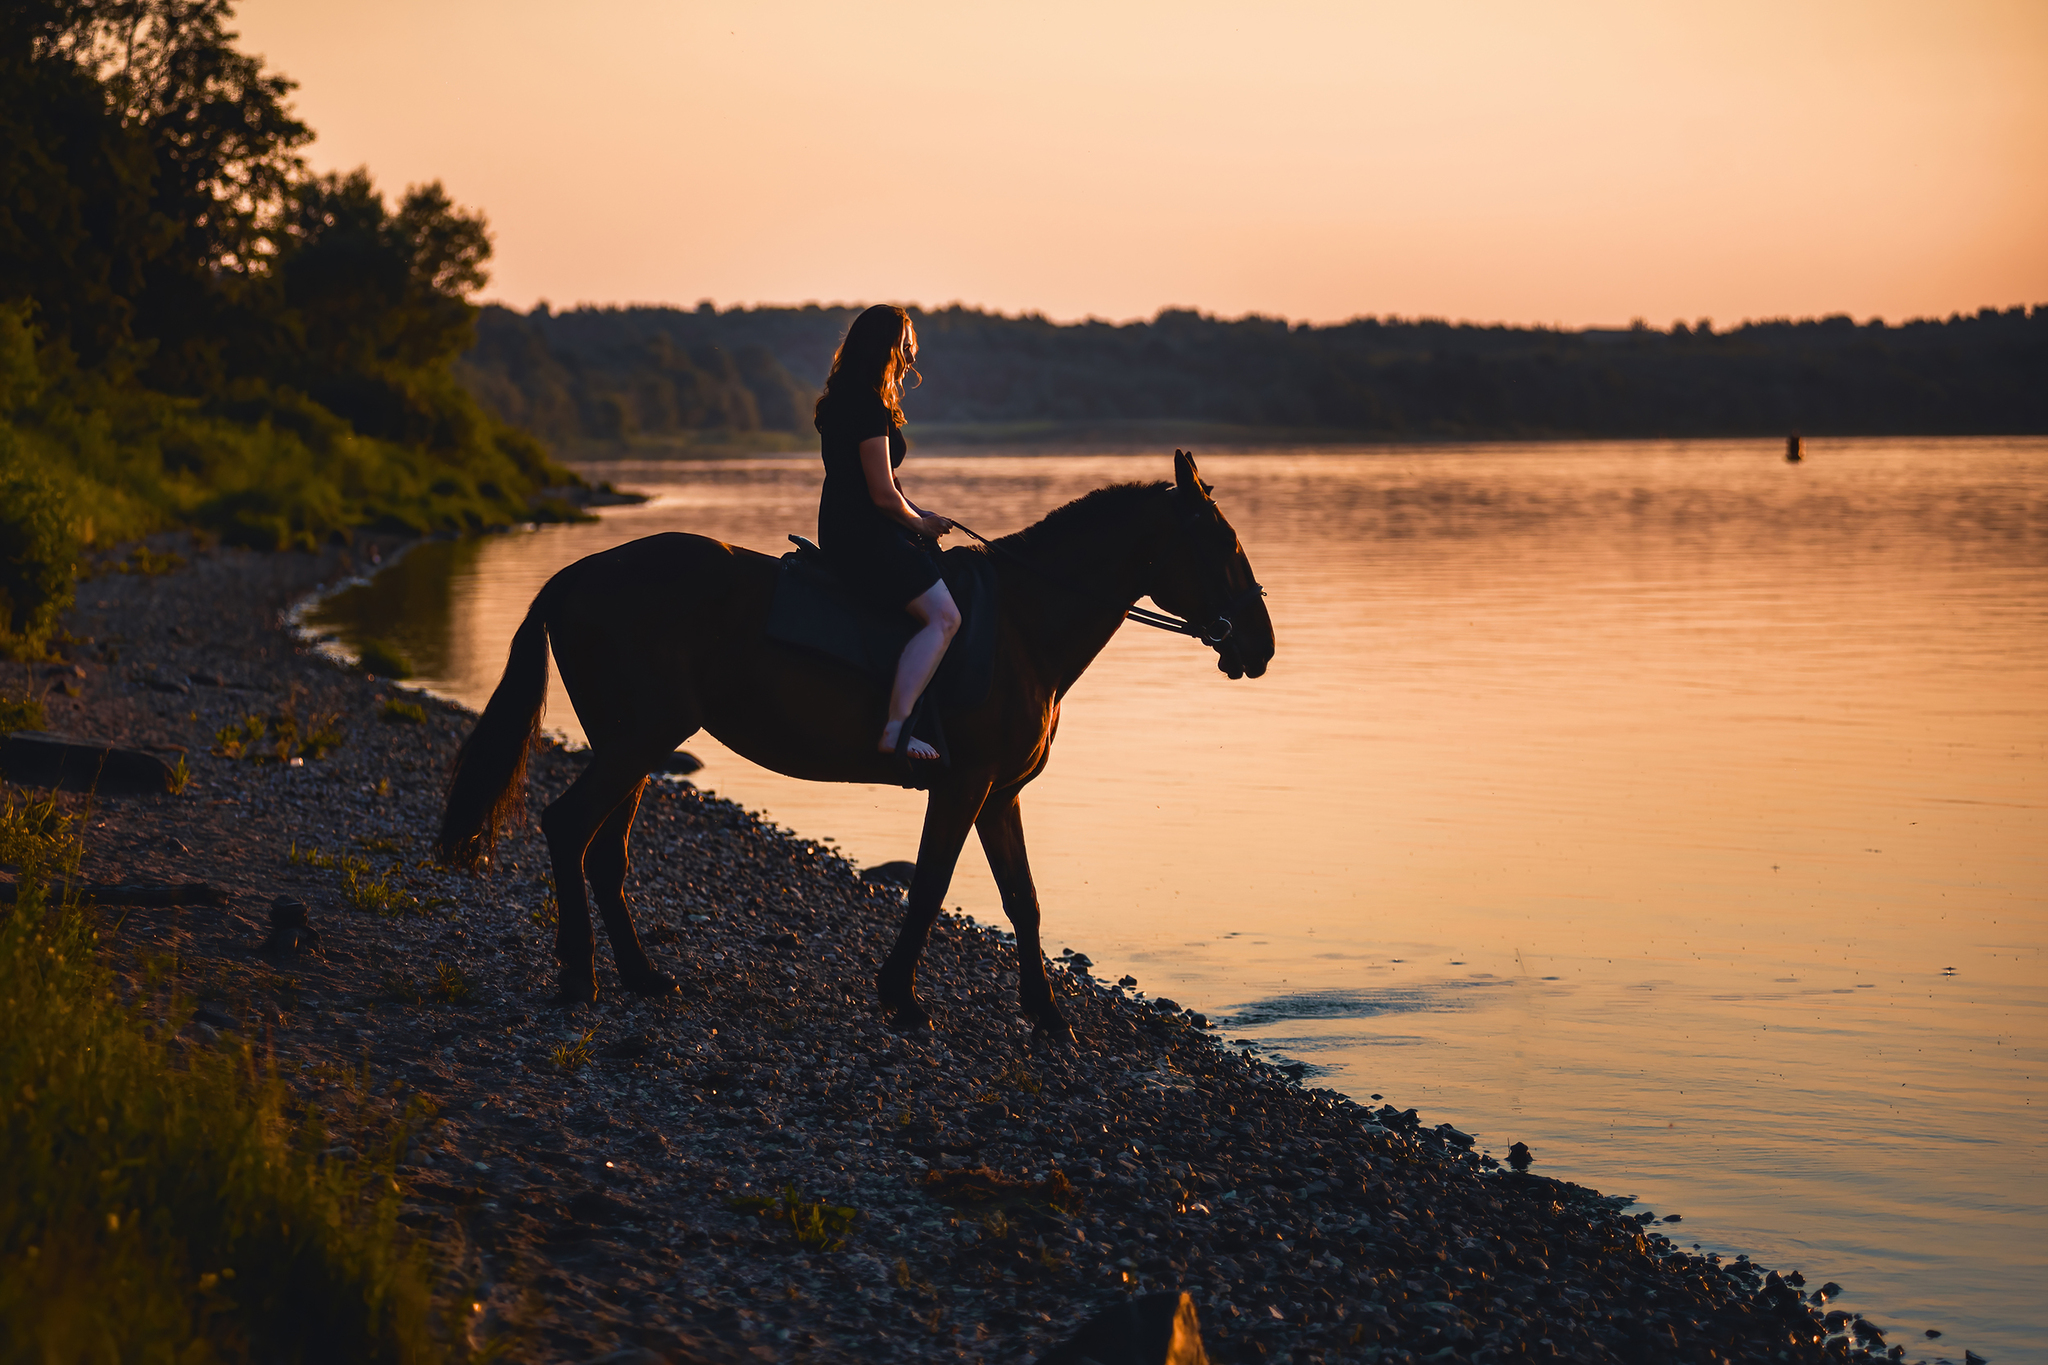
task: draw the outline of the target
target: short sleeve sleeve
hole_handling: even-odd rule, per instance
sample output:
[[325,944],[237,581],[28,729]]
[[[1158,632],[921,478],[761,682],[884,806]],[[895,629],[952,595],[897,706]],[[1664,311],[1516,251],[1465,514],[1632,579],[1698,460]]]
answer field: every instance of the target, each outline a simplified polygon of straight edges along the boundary
[[893,430],[893,422],[879,395],[857,394],[829,404],[819,415],[818,427],[824,434],[856,445],[870,438],[889,435]]

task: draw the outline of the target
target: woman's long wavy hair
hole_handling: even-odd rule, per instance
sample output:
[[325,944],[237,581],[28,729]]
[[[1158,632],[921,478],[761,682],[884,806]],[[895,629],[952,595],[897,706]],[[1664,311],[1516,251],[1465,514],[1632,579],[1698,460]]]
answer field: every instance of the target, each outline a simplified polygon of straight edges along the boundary
[[836,352],[825,385],[814,410],[814,423],[822,428],[821,416],[829,403],[856,395],[872,394],[880,398],[895,424],[905,423],[900,403],[906,375],[921,383],[921,376],[916,369],[917,341],[914,326],[906,310],[895,305],[879,304],[869,307],[856,317]]

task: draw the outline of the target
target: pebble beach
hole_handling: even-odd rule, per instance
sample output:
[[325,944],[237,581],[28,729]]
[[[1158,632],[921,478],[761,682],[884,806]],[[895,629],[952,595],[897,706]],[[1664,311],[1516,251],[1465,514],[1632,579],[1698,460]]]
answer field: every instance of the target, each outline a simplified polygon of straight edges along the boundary
[[[160,573],[104,573],[81,583],[62,662],[32,666],[49,731],[183,758],[192,780],[179,795],[96,798],[82,879],[123,885],[207,883],[220,904],[123,910],[103,937],[117,973],[174,957],[195,1003],[181,1037],[200,1048],[229,1032],[259,1044],[288,1082],[343,1121],[410,1124],[396,1170],[416,1235],[435,1239],[470,1292],[466,1335],[516,1361],[1033,1361],[1096,1312],[1137,1294],[1189,1292],[1213,1361],[1805,1361],[1864,1355],[1931,1361],[1966,1358],[1832,1310],[1823,1267],[1765,1267],[1694,1254],[1674,1221],[1527,1169],[1390,1095],[1356,1103],[1231,1045],[1228,1029],[1130,983],[1098,979],[1085,955],[1053,960],[1050,975],[1079,1043],[1071,1052],[1036,1049],[1016,1005],[1016,947],[1003,929],[949,913],[932,934],[919,982],[936,1027],[913,1034],[888,1029],[872,987],[903,908],[898,883],[672,775],[651,781],[635,829],[628,893],[653,960],[683,983],[676,997],[641,1001],[620,989],[601,942],[597,1004],[555,1009],[549,864],[533,816],[574,778],[583,756],[550,743],[534,754],[526,821],[507,832],[486,875],[457,874],[430,861],[446,771],[471,717],[341,663],[291,629],[292,605],[359,572],[394,540],[268,556],[163,540],[184,563]],[[332,739],[294,763],[250,740],[251,718]],[[278,904],[302,906],[312,934],[272,938]]]

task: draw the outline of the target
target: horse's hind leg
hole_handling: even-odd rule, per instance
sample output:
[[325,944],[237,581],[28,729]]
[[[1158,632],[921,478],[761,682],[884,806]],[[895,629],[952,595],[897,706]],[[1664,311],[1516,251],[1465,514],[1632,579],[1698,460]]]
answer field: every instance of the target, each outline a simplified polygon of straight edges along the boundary
[[[622,804],[636,796],[658,754],[643,753],[645,746],[614,745],[594,752],[589,764],[562,796],[546,808],[540,822],[549,846],[557,901],[558,919],[556,952],[559,964],[560,1004],[594,1000],[597,992],[594,967],[594,940],[585,885],[586,852]],[[621,898],[616,909],[630,936],[631,921]],[[620,937],[612,927],[612,911],[607,907],[607,924],[616,945]],[[619,858],[621,883],[623,879],[623,854]],[[631,806],[625,819],[630,824]]]
[[1045,970],[1040,934],[1040,909],[1026,854],[1018,790],[994,793],[984,806],[976,826],[1002,899],[1003,908],[1015,931],[1021,1012],[1033,1021],[1035,1040],[1072,1044],[1073,1033],[1053,997]]
[[623,892],[628,867],[630,834],[646,784],[644,777],[605,819],[589,845],[584,858],[584,870],[611,943],[622,982],[634,993],[645,996],[665,995],[677,990],[676,979],[652,966],[639,939]]

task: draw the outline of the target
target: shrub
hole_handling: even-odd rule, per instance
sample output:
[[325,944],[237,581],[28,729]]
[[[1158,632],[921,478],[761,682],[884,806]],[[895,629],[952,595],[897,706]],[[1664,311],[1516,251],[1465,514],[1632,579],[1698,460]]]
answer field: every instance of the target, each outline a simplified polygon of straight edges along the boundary
[[19,730],[41,730],[46,723],[42,699],[31,694],[16,694],[0,692],[0,736]]
[[49,475],[10,458],[12,441],[4,431],[0,434],[0,496],[0,652],[12,658],[40,658],[61,614],[72,602],[74,566],[80,546],[74,530],[71,506],[63,488]]

